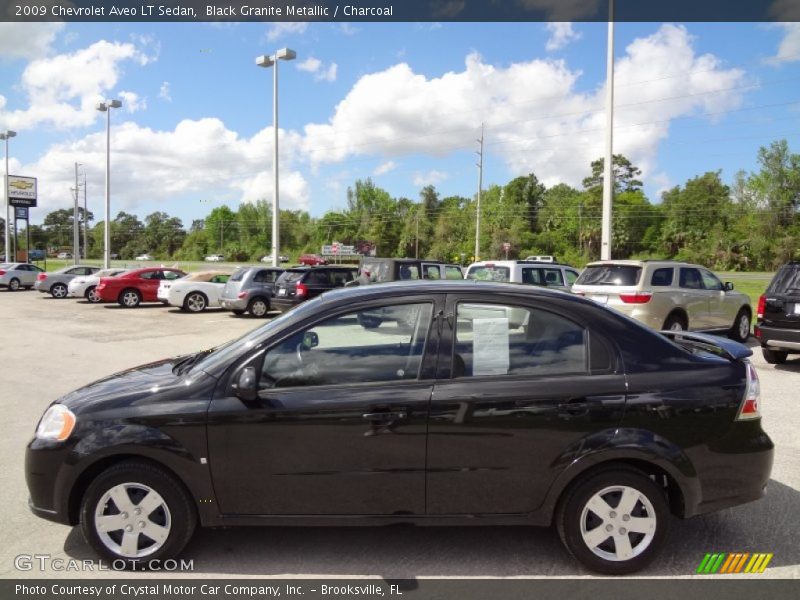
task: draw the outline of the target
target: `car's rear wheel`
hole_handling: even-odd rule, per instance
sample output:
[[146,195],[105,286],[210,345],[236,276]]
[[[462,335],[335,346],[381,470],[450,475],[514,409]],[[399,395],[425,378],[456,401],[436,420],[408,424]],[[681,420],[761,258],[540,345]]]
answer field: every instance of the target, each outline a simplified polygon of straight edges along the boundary
[[86,290],[85,295],[86,300],[91,303],[98,303],[102,300],[97,292],[96,286],[91,286]]
[[684,331],[688,329],[688,324],[685,318],[679,314],[675,313],[668,316],[664,323],[662,330],[679,331]]
[[183,304],[185,309],[191,312],[201,312],[205,310],[208,304],[207,296],[200,292],[192,292],[186,296]]
[[635,572],[643,568],[655,558],[666,538],[670,516],[665,494],[652,480],[637,470],[620,467],[598,472],[583,479],[569,491],[560,505],[556,523],[559,534],[568,551],[587,568],[604,574],[617,575]]
[[113,466],[100,474],[88,487],[81,503],[81,524],[84,537],[99,555],[112,561],[123,560],[128,568],[137,566],[146,568],[148,561],[175,557],[190,540],[196,524],[196,515],[191,499],[181,484],[171,474],[152,464],[138,461],[126,461]]
[[248,311],[252,317],[262,318],[266,316],[269,310],[269,303],[265,299],[261,298],[255,298],[250,301],[247,311]]
[[772,350],[766,348],[762,348],[762,352],[763,356],[767,363],[772,364],[782,364],[786,362],[788,356],[788,352],[784,351]]
[[52,297],[58,299],[62,299],[66,297],[68,293],[68,289],[66,285],[62,283],[57,283],[50,287],[50,293]]
[[20,281],[16,278],[12,278],[9,282],[8,287],[9,291],[18,291],[20,287]]
[[129,288],[123,291],[120,295],[118,299],[118,303],[122,306],[128,308],[133,308],[138,307],[141,302],[141,295],[137,290]]
[[740,309],[736,317],[729,333],[729,337],[734,340],[742,343],[746,342],[750,335],[750,326],[751,314],[745,309]]

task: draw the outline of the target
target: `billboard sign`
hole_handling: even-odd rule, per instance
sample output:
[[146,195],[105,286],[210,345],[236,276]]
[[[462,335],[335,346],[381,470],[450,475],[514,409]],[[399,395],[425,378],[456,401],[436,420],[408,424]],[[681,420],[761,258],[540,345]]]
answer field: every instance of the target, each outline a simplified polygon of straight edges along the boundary
[[15,218],[18,220],[28,220],[28,207],[24,207],[16,206],[15,209]]
[[37,179],[34,177],[29,177],[9,175],[7,185],[7,195],[10,205],[24,207],[37,207]]

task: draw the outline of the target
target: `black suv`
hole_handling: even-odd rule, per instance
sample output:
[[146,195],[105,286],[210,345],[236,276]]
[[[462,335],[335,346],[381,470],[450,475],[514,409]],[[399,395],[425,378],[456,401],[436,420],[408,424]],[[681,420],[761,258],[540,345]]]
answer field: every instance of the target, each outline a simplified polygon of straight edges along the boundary
[[316,266],[314,267],[297,267],[286,270],[278,279],[275,284],[274,296],[271,300],[272,308],[283,313],[296,305],[315,297],[329,290],[344,286],[355,279],[358,271],[357,267],[333,266]]
[[757,323],[755,329],[755,337],[760,341],[764,358],[769,364],[783,364],[790,353],[800,353],[800,262],[791,262],[781,267],[774,276],[765,293],[759,299],[757,311]]

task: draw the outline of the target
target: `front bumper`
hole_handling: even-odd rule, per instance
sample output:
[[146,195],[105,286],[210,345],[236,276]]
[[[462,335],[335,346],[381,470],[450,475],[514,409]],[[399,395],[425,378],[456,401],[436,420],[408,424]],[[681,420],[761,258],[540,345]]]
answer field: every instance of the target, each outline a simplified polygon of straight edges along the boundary
[[800,352],[800,330],[767,326],[758,323],[755,328],[755,336],[760,342],[762,346],[769,349],[786,351],[791,352]]
[[45,519],[63,524],[74,525],[76,520],[70,518],[69,501],[69,491],[70,487],[64,480],[68,478],[64,469],[65,461],[70,451],[68,443],[52,443],[34,439],[27,446],[25,458],[25,476],[29,494],[29,507],[33,513]]

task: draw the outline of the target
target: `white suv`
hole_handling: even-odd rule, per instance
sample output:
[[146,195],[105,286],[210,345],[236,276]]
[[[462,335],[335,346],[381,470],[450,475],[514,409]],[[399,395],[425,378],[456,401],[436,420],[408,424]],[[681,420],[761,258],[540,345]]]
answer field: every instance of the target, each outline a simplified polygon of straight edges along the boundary
[[737,341],[745,341],[749,336],[752,311],[747,295],[733,291],[733,284],[729,282],[723,284],[710,270],[698,265],[672,261],[630,260],[614,260],[589,263],[572,288],[573,292],[618,310],[656,330],[721,330]]
[[497,260],[495,261],[482,261],[470,264],[467,269],[465,279],[518,283],[554,288],[568,291],[579,276],[578,271],[569,266],[556,263],[521,260]]

